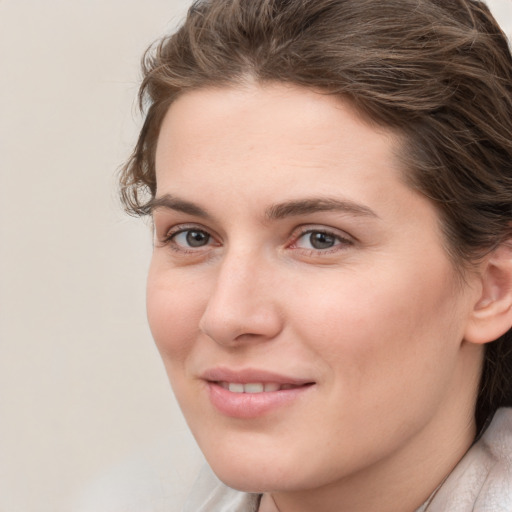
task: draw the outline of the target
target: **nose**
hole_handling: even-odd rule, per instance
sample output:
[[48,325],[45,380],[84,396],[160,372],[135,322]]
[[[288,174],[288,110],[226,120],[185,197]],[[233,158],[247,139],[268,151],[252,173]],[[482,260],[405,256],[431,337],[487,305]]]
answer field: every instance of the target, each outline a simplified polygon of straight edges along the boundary
[[215,283],[199,325],[201,331],[216,342],[226,346],[237,346],[242,343],[271,340],[277,336],[282,329],[283,318],[278,306],[277,296],[272,277],[272,271],[259,260],[248,255],[234,255],[226,257],[219,265],[215,278]]

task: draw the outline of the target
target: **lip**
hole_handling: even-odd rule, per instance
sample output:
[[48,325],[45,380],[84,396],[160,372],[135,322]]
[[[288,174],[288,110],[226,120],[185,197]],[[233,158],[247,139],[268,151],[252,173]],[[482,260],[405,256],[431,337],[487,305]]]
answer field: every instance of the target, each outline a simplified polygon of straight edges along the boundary
[[[259,417],[281,408],[286,407],[303,398],[314,386],[315,382],[310,379],[297,378],[263,370],[255,369],[234,370],[226,368],[214,368],[204,372],[200,377],[206,382],[209,398],[214,407],[222,414],[229,417],[243,419],[250,419]],[[290,384],[297,387],[281,390],[257,393],[237,393],[231,392],[220,385],[221,382],[239,383],[243,384],[254,383],[276,383],[280,385]]]
[[221,381],[244,384],[256,382],[269,383],[277,383],[281,385],[288,384],[299,386],[313,383],[313,379],[300,378],[288,376],[264,370],[249,368],[241,370],[236,370],[220,367],[207,370],[201,374],[201,378],[206,381],[213,382],[221,382]]

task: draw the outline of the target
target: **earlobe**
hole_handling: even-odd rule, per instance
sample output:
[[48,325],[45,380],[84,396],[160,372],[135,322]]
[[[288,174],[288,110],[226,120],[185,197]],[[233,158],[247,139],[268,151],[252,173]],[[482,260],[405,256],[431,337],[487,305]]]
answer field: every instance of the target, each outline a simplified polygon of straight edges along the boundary
[[487,256],[482,263],[481,278],[481,292],[472,309],[465,333],[465,340],[471,343],[482,344],[494,341],[508,331],[512,326],[512,240],[502,244]]

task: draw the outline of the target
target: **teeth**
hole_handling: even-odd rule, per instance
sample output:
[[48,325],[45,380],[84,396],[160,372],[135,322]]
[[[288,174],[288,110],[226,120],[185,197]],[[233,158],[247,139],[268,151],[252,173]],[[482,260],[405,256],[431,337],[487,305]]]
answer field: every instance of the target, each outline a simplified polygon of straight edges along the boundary
[[228,388],[230,392],[239,393],[243,393],[244,391],[244,386],[243,384],[235,383],[229,383],[228,386]]
[[299,386],[291,384],[265,383],[249,383],[245,384],[239,383],[217,382],[221,387],[234,393],[251,393],[253,394],[265,392],[273,392],[281,390],[287,390],[292,389]]
[[244,392],[247,393],[259,393],[263,392],[264,388],[264,385],[260,383],[248,383],[243,386],[244,388]]

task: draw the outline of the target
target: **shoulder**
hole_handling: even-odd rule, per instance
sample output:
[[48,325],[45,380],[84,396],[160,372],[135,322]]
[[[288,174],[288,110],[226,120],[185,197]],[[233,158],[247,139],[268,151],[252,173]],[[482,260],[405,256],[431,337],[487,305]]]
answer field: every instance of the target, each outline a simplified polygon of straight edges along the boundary
[[470,449],[446,480],[423,507],[416,512],[444,512],[448,510],[452,512],[508,512],[512,510],[512,408],[503,408],[498,410],[489,426],[481,437]]

